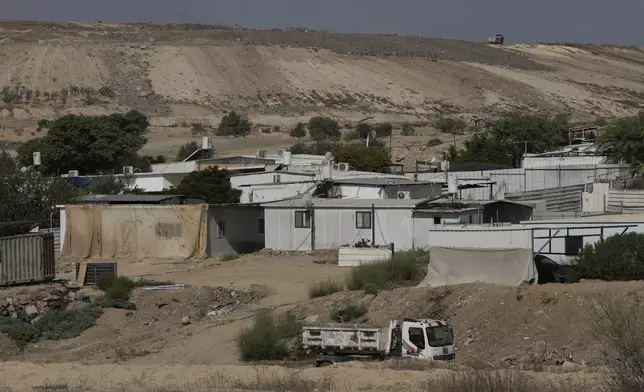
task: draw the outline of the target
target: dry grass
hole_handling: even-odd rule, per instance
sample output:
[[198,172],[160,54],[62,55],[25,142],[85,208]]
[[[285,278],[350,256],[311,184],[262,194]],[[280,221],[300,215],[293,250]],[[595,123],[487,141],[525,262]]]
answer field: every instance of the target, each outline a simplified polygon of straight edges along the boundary
[[495,371],[491,372],[479,371],[468,371],[464,372],[451,372],[450,374],[434,380],[429,380],[421,384],[420,390],[430,392],[589,392],[597,389],[598,385],[591,386],[582,381],[576,382],[571,380],[563,381],[549,381],[537,380],[534,376],[524,372],[508,371]]

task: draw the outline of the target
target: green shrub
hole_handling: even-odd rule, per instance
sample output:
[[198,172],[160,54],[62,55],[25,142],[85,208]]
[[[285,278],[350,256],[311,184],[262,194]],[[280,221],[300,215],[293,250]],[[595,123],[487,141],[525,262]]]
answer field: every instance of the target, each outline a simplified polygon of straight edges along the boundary
[[42,337],[52,340],[60,340],[67,339],[79,336],[82,332],[94,325],[96,321],[103,313],[103,309],[97,305],[86,309],[75,311],[51,311],[43,314],[41,318],[35,323],[36,328],[42,333]]
[[347,322],[355,320],[365,315],[368,311],[367,307],[363,304],[353,303],[346,303],[341,306],[332,310],[330,316],[334,320],[338,322]]
[[368,283],[363,286],[363,290],[365,294],[377,294],[379,291],[379,289],[377,285],[373,283]]
[[402,252],[394,254],[392,258],[386,261],[370,264],[364,264],[352,269],[347,281],[347,286],[349,290],[365,290],[365,287],[371,291],[375,288],[382,289],[389,289],[401,286],[411,285],[420,282],[424,276],[422,262],[416,253],[410,252]]
[[38,341],[41,337],[41,331],[35,326],[29,323],[27,323],[18,319],[14,319],[6,317],[0,317],[0,333],[6,334],[9,338],[15,342],[18,347],[24,348],[28,343]]
[[128,277],[120,276],[116,277],[110,276],[102,276],[97,282],[97,287],[102,290],[105,291],[106,295],[109,299],[113,299],[126,301],[128,300],[132,290],[137,287],[137,283]]
[[307,133],[305,124],[298,122],[296,126],[290,130],[289,134],[291,137],[300,138],[306,137]]
[[339,284],[335,282],[330,280],[319,282],[313,285],[309,290],[309,294],[310,298],[315,298],[327,296],[337,292],[341,291],[342,289]]
[[415,131],[414,127],[410,124],[408,123],[406,123],[402,125],[401,135],[404,136],[413,136],[415,132]]
[[337,121],[331,118],[327,117],[314,117],[309,120],[308,127],[310,136],[313,140],[320,141],[332,139],[337,139],[341,137],[340,127]]
[[623,235],[616,235],[603,239],[592,245],[588,245],[583,248],[581,254],[572,262],[571,280],[588,279],[599,279],[609,281],[617,281],[640,280],[644,279],[644,234],[630,233]]
[[250,134],[252,125],[248,119],[234,111],[231,111],[223,117],[216,131],[217,136],[232,136],[236,137],[245,136]]
[[242,330],[236,340],[242,361],[253,361],[276,360],[287,358],[293,353],[292,345],[290,344],[292,339],[301,333],[301,325],[297,320],[293,314],[288,313],[283,315],[277,316],[269,312],[262,312],[256,316],[254,324],[252,327]]
[[225,262],[234,260],[239,258],[239,255],[235,253],[225,253],[227,254],[223,254],[220,258],[220,261]]
[[377,137],[380,138],[388,137],[392,135],[392,133],[393,127],[391,123],[380,123],[375,126],[375,132]]

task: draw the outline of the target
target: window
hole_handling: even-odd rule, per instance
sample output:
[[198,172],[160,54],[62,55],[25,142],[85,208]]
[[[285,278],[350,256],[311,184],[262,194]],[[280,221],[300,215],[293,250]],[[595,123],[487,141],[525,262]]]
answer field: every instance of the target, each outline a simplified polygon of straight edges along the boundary
[[569,236],[565,238],[565,256],[575,256],[579,255],[583,247],[583,236]]
[[470,214],[469,217],[469,224],[473,224],[473,215]]
[[225,222],[221,221],[223,222],[217,222],[218,229],[218,233],[217,234],[218,238],[222,238],[225,237],[226,227],[226,226]]
[[264,235],[265,233],[265,221],[264,217],[262,217],[258,219],[258,234],[260,235]]
[[408,333],[410,342],[420,350],[423,350],[425,347],[425,342],[424,333],[422,328],[409,328]]
[[177,238],[182,236],[182,223],[157,223],[155,229],[155,233],[157,238]]
[[310,220],[310,211],[295,211],[295,228],[310,228],[311,223]]
[[436,225],[440,225],[441,223],[441,217],[437,216],[439,217],[434,217],[434,224]]
[[356,228],[359,229],[371,229],[372,225],[371,212],[360,211],[356,211]]

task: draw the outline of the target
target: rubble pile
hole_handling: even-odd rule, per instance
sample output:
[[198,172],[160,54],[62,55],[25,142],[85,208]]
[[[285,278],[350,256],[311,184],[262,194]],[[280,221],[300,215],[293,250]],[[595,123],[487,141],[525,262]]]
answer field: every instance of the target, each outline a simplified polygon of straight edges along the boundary
[[26,322],[33,322],[42,314],[49,311],[74,310],[82,308],[94,300],[103,296],[103,294],[100,290],[88,287],[77,290],[71,290],[61,285],[48,285],[46,288],[31,292],[10,291],[0,292],[0,317],[7,317],[15,319],[19,319]]

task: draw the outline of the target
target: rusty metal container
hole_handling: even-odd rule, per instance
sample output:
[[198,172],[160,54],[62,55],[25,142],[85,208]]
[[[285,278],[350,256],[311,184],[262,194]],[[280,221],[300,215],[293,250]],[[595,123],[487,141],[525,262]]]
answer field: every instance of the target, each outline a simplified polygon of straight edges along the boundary
[[37,283],[49,281],[55,279],[55,242],[53,233],[36,233],[9,237],[0,237],[0,286],[4,286],[27,283]]

